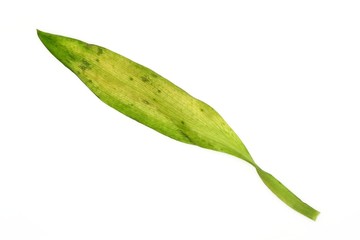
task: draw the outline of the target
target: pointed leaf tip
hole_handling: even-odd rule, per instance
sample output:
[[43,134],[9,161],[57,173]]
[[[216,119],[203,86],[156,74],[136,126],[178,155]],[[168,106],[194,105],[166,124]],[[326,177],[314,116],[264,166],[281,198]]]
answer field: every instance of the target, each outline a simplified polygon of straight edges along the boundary
[[37,33],[37,34],[40,39],[41,40],[44,35],[44,32],[38,29],[36,29]]

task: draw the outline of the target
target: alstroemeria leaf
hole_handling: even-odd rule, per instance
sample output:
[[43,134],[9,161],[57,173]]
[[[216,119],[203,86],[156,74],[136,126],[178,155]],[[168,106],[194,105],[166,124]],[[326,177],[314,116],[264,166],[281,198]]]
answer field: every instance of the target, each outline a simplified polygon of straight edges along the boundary
[[254,161],[246,148],[238,136],[217,112],[207,104],[193,97],[186,92],[155,72],[120,55],[105,48],[70,38],[38,31],[39,38],[49,51],[61,62],[81,79],[84,84],[101,100],[118,111],[139,122],[167,136],[182,142],[230,154],[246,161],[255,167],[260,177],[267,187],[285,203],[292,208],[311,219],[315,220],[319,212],[302,201],[288,189],[271,175],[260,168]]

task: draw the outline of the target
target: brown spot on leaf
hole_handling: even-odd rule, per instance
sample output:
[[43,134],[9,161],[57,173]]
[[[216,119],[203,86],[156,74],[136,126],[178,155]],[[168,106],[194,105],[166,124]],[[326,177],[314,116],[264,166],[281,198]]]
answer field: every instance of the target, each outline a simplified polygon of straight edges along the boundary
[[149,82],[149,78],[146,76],[142,76],[141,79],[143,82]]
[[183,131],[181,130],[179,130],[182,135],[186,138],[188,142],[193,143],[192,139]]
[[84,71],[90,68],[90,63],[88,61],[84,60],[83,59],[79,67],[79,68]]

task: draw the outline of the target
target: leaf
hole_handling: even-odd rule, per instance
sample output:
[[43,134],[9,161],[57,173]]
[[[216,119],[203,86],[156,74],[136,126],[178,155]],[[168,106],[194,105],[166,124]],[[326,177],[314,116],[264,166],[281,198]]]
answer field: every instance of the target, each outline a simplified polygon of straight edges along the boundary
[[267,187],[286,204],[295,210],[311,219],[315,220],[319,212],[302,201],[281,183],[271,175],[263,170],[255,163],[250,154],[238,136],[218,113],[211,107],[205,103],[193,97],[183,90],[155,72],[120,55],[100,46],[90,44],[71,38],[38,31],[38,36],[47,49],[62,63],[80,78],[83,83],[101,100],[118,111],[139,122],[169,137],[182,142],[233,155],[246,161],[255,167],[260,177]]

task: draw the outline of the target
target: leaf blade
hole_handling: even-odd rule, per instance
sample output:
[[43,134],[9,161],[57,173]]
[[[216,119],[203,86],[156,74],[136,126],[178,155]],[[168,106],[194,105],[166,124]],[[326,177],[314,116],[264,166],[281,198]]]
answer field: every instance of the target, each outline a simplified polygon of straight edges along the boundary
[[38,36],[47,49],[61,62],[79,77],[82,82],[101,100],[108,105],[129,117],[175,140],[205,148],[230,154],[246,161],[255,167],[260,177],[267,187],[286,204],[303,215],[315,220],[319,212],[302,201],[274,177],[260,168],[253,160],[245,146],[237,135],[219,114],[209,105],[193,97],[185,91],[150,69],[105,48],[68,37],[47,33],[38,30]]

